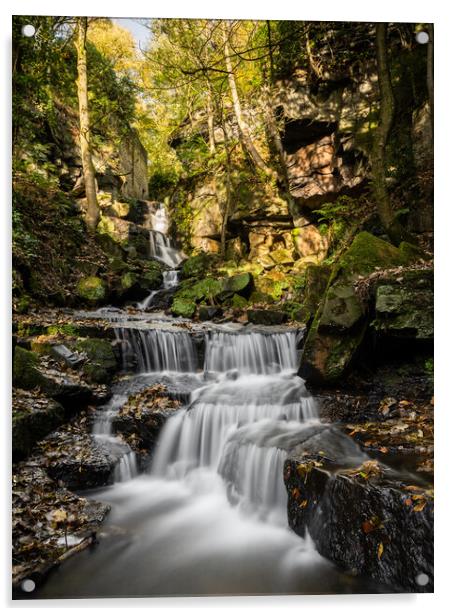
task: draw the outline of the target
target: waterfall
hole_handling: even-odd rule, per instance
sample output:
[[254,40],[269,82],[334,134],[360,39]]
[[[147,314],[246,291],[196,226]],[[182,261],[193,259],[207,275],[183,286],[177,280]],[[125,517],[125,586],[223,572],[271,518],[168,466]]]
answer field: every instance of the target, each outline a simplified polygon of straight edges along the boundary
[[[182,479],[196,468],[209,468],[221,475],[229,487],[230,498],[248,511],[252,510],[282,524],[286,523],[286,493],[283,482],[283,467],[286,451],[281,445],[281,435],[287,438],[305,422],[317,418],[316,405],[306,390],[303,380],[295,375],[297,333],[293,332],[266,334],[256,332],[244,333],[209,332],[206,342],[205,371],[219,373],[216,382],[208,384],[192,393],[189,406],[169,420],[164,428],[151,471],[157,476]],[[243,431],[251,427],[255,429],[244,440]],[[242,441],[236,436],[242,434]]]
[[146,310],[152,306],[154,298],[157,294],[163,290],[170,289],[177,286],[179,282],[179,270],[167,270],[163,272],[163,281],[162,288],[158,290],[152,290],[146,298],[141,302],[137,303],[137,307],[141,310]]
[[126,482],[138,475],[138,466],[135,452],[132,451],[128,444],[117,437],[113,434],[112,423],[113,419],[121,407],[127,400],[127,396],[123,395],[114,395],[104,409],[99,411],[93,426],[92,432],[93,436],[110,450],[115,455],[119,458],[114,471],[114,482]]
[[166,208],[164,204],[158,204],[157,208],[153,209],[150,215],[151,229],[149,232],[149,256],[164,263],[173,269],[178,266],[184,258],[183,253],[173,246],[170,237],[167,235],[169,227],[169,222]]
[[115,328],[115,334],[121,345],[123,361],[123,367],[127,370],[130,364],[129,360],[130,356],[136,359],[139,372],[144,373],[169,371],[173,372],[192,373],[197,371],[197,356],[195,344],[189,333],[181,331],[168,331],[156,329],[152,330],[146,330],[135,328]]
[[[283,481],[283,466],[288,451],[299,442],[301,431],[318,429],[316,405],[306,390],[303,380],[295,374],[297,336],[295,332],[245,332],[241,333],[213,332],[207,336],[204,385],[193,392],[187,405],[169,417],[159,438],[150,471],[130,481],[122,481],[97,496],[111,505],[110,524],[125,531],[114,534],[108,542],[100,542],[98,548],[74,570],[62,568],[56,589],[66,586],[67,596],[166,596],[323,592],[337,584],[339,574],[316,552],[311,542],[296,535],[288,528],[286,492]],[[141,369],[195,369],[194,348],[187,333],[125,329],[118,334],[136,355]],[[124,479],[133,477],[133,457],[123,455],[117,469],[117,476]],[[183,374],[170,374],[176,379],[185,378]],[[108,414],[102,430],[108,427]]]
[[211,332],[207,338],[205,368],[206,372],[225,372],[236,368],[240,373],[255,374],[270,374],[288,370],[296,371],[297,355],[296,347],[297,331],[289,331],[289,332],[270,334],[257,333],[239,334],[220,332]]

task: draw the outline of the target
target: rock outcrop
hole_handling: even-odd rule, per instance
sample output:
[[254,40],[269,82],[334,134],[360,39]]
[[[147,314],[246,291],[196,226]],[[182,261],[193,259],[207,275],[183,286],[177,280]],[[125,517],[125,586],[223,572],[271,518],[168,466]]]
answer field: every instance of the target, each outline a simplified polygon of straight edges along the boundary
[[362,232],[355,237],[350,247],[337,262],[331,274],[326,291],[313,320],[303,351],[300,369],[300,375],[311,383],[328,384],[335,382],[344,374],[360,346],[369,324],[369,308],[356,294],[355,285],[360,279],[379,269],[383,270],[409,264],[412,259],[412,253],[403,246],[399,249],[367,232]]
[[308,532],[320,553],[351,573],[369,576],[398,591],[429,592],[433,591],[433,499],[430,487],[409,473],[404,475],[373,459],[368,458],[353,441],[335,428],[324,425],[312,430],[289,454],[285,463],[284,477],[288,493],[288,523],[294,531],[303,536]]

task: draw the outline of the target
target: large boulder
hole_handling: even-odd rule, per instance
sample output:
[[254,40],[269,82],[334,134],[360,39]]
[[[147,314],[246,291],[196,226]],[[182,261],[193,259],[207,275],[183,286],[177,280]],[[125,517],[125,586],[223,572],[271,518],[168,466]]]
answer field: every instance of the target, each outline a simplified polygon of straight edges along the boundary
[[288,519],[290,527],[302,537],[308,532],[320,553],[353,574],[366,575],[388,586],[396,591],[431,592],[433,588],[433,494],[428,484],[424,486],[422,479],[402,470],[396,471],[374,459],[369,458],[353,441],[335,428],[320,424],[288,453],[284,469],[284,478],[288,494]]
[[330,277],[328,287],[312,323],[302,354],[300,370],[300,375],[312,383],[325,384],[332,383],[338,380],[349,366],[364,337],[368,323],[366,308],[355,292],[355,284],[359,278],[365,277],[378,269],[383,270],[408,263],[412,259],[405,252],[367,232],[362,232],[357,235],[349,248],[336,264]]

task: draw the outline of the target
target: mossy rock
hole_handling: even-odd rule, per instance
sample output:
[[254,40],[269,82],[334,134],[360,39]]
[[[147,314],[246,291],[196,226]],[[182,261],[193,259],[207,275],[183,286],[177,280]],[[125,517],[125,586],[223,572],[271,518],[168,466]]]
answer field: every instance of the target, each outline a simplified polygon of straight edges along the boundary
[[350,247],[339,260],[333,270],[332,278],[333,280],[340,275],[342,279],[346,278],[355,280],[358,275],[366,275],[372,273],[378,267],[383,268],[387,268],[405,264],[407,262],[405,257],[401,254],[398,248],[368,232],[363,231],[355,237]]
[[96,276],[88,276],[90,277],[82,278],[78,283],[76,289],[77,294],[81,299],[93,304],[101,303],[105,299],[107,294],[105,282],[100,278]]
[[402,242],[399,246],[399,250],[402,257],[405,263],[408,263],[420,260],[428,260],[428,255],[419,247],[407,242]]
[[13,401],[12,425],[12,453],[14,461],[22,459],[28,455],[35,444],[64,422],[65,418],[65,412],[63,406],[56,401],[42,397],[36,396],[33,400],[29,399],[29,405],[22,403],[19,409]]
[[174,316],[180,316],[186,318],[191,318],[194,314],[196,310],[196,303],[192,300],[181,297],[175,297],[172,302],[171,311]]
[[137,275],[130,271],[128,271],[123,274],[122,275],[120,280],[121,288],[122,291],[126,291],[130,289],[137,281]]
[[290,320],[305,323],[309,320],[310,314],[308,310],[301,303],[292,301],[287,301],[282,304],[282,310],[289,315]]
[[269,253],[269,255],[273,261],[277,264],[287,265],[291,265],[294,263],[294,259],[293,252],[283,248],[279,248]]
[[121,273],[129,269],[128,265],[121,257],[117,256],[113,256],[109,258],[108,265],[109,270],[114,273]]
[[273,301],[279,301],[284,293],[290,286],[288,275],[282,272],[273,270],[259,277],[255,281],[255,283],[257,290],[266,295],[270,296]]
[[387,242],[366,232],[362,232],[357,235],[349,248],[334,266],[326,292],[318,308],[307,337],[301,358],[300,375],[312,383],[323,384],[333,383],[341,378],[350,365],[363,339],[368,326],[368,319],[366,310],[355,294],[354,285],[359,276],[366,276],[378,268],[382,270],[406,264],[406,255],[401,254],[400,250]]
[[32,339],[30,343],[31,351],[39,355],[50,355],[52,347],[55,342],[54,336],[41,335],[43,336],[38,336]]
[[60,324],[55,324],[47,327],[46,331],[49,336],[57,336],[74,337],[80,335],[80,328],[72,323],[64,323]]
[[234,276],[224,279],[222,289],[224,292],[229,293],[229,292],[247,297],[249,297],[254,288],[253,275],[249,272],[244,272]]
[[41,373],[38,368],[39,362],[37,354],[22,348],[23,347],[16,346],[14,351],[13,368],[13,385],[27,390],[45,386],[47,382],[47,380]]
[[181,283],[180,287],[176,293],[174,298],[175,300],[179,299],[185,301],[197,302],[202,301],[206,301],[210,302],[219,297],[223,290],[223,284],[221,280],[210,278],[205,278],[200,280],[192,279],[185,280]]
[[245,308],[249,305],[249,301],[247,299],[240,295],[236,294],[234,294],[230,302],[231,307],[234,308],[241,309]]
[[75,350],[86,355],[87,359],[83,366],[83,373],[89,382],[102,384],[110,382],[113,376],[118,369],[117,360],[110,342],[106,340],[97,338],[89,338],[78,341],[74,346]]
[[270,303],[274,300],[273,299],[270,295],[262,292],[258,290],[254,290],[251,295],[248,301],[252,304],[265,304]]
[[317,265],[311,264],[307,266],[305,273],[303,295],[303,307],[312,317],[316,313],[328,284],[331,273],[331,267],[327,265]]
[[372,325],[376,331],[401,339],[409,339],[421,341],[433,341],[434,322],[433,271],[430,267],[430,269],[409,271],[400,277],[385,280],[378,284],[376,291],[376,303],[375,308],[376,318]]
[[135,272],[138,273],[138,281],[141,287],[146,287],[147,290],[154,290],[159,289],[163,281],[163,268],[161,264],[155,261],[150,260],[150,261],[139,260],[134,262]]
[[201,253],[190,257],[183,263],[181,271],[182,275],[182,278],[198,278],[206,275],[208,271],[212,269],[214,265],[218,263],[218,256],[210,253],[201,252]]

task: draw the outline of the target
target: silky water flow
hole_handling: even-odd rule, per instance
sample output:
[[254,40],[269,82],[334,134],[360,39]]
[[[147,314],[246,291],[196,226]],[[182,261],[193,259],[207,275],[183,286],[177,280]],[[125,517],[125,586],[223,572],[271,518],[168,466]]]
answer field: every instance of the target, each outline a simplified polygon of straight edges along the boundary
[[[124,357],[133,357],[138,374],[129,381],[158,382],[158,375],[177,386],[178,380],[190,377],[199,382],[188,403],[168,419],[160,436],[150,470],[138,475],[133,452],[126,450],[119,463],[114,485],[87,495],[111,505],[111,511],[101,531],[99,544],[63,565],[40,590],[40,597],[126,597],[149,596],[367,592],[369,588],[343,573],[317,553],[309,537],[301,538],[288,528],[286,508],[287,496],[283,480],[283,467],[289,443],[308,426],[318,421],[315,402],[296,373],[297,357],[297,332],[270,333],[213,331],[206,333],[204,371],[197,373],[197,354],[194,341],[188,332],[118,328],[117,337],[122,345]],[[116,394],[105,408],[94,428],[97,437],[118,444],[111,431],[111,419],[128,397],[122,381],[122,393]]]

